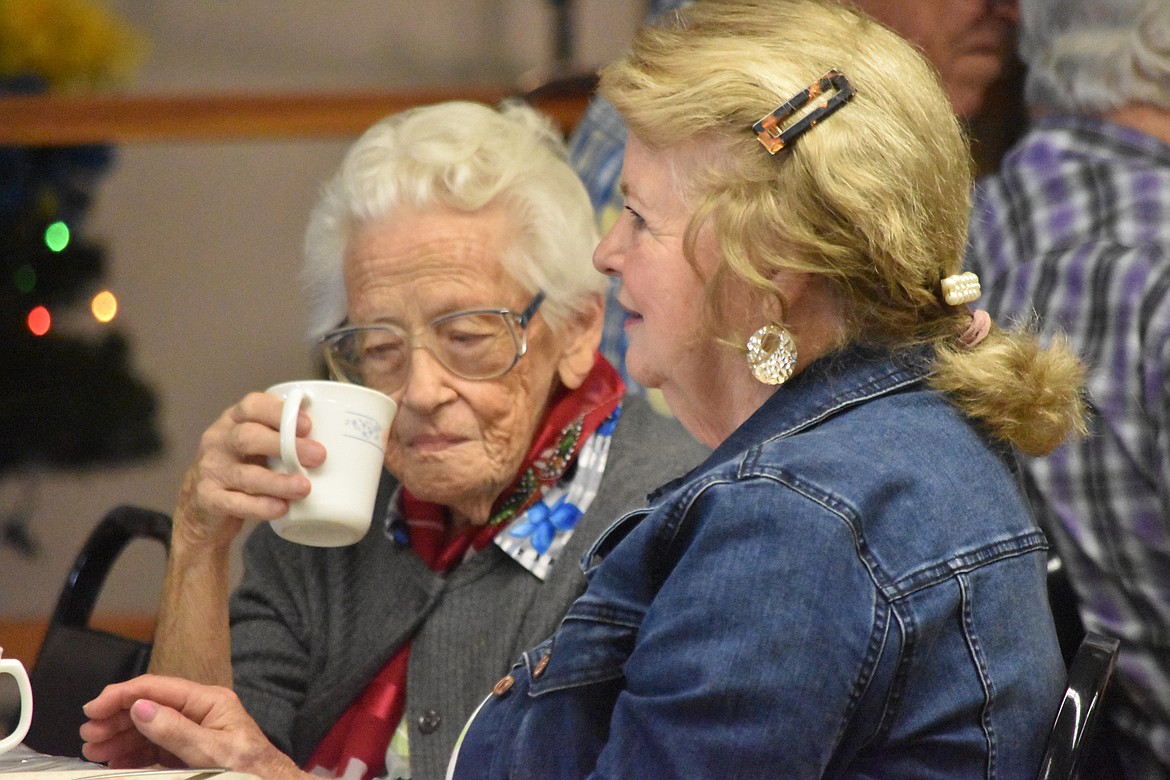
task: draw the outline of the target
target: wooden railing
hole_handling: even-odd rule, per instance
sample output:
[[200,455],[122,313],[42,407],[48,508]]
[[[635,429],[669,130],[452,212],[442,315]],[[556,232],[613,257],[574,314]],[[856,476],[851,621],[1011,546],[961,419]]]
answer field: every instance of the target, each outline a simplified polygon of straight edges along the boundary
[[[167,141],[213,142],[239,139],[354,137],[381,117],[409,107],[452,99],[466,99],[492,103],[515,93],[495,86],[384,91],[178,95],[22,96],[0,96],[0,145],[61,146],[101,143],[124,144]],[[574,126],[584,111],[588,96],[575,91],[563,94],[549,92],[530,100],[566,131]]]

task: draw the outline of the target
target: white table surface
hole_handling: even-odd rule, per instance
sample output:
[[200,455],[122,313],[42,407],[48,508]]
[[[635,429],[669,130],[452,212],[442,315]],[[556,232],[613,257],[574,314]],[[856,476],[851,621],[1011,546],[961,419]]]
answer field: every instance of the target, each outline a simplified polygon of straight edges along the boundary
[[84,770],[98,770],[105,769],[101,765],[90,763],[78,758],[48,756],[35,751],[24,744],[19,744],[0,756],[0,773],[6,774],[19,772],[44,771],[51,769]]
[[0,755],[0,776],[5,780],[23,778],[39,780],[88,780],[92,778],[138,780],[211,780],[261,780],[253,775],[212,769],[180,769],[114,770],[75,758],[49,756],[35,751],[22,744]]

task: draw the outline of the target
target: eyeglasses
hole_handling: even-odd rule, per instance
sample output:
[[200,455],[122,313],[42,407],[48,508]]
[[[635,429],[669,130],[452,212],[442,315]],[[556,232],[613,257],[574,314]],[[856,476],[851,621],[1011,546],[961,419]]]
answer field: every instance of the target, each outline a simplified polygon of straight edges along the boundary
[[457,376],[470,380],[486,380],[501,376],[509,371],[527,351],[526,330],[546,296],[541,290],[520,313],[505,309],[480,309],[461,311],[441,316],[428,324],[417,340],[411,331],[389,324],[342,327],[323,336],[320,341],[328,367],[335,379],[369,387],[388,393],[396,391],[407,383],[414,348],[425,348],[448,370]]

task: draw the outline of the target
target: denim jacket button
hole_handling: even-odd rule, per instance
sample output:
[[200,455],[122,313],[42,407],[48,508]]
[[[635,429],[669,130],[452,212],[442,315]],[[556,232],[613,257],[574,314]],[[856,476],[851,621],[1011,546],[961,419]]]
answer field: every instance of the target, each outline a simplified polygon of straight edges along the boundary
[[424,734],[429,734],[434,732],[439,726],[441,722],[441,714],[436,710],[432,709],[424,712],[418,718],[418,724],[420,731]]
[[544,672],[548,665],[551,655],[552,654],[545,654],[539,661],[535,667],[532,674],[532,679],[538,679]]
[[509,674],[504,677],[495,684],[492,691],[494,696],[501,697],[508,693],[515,681],[515,678]]

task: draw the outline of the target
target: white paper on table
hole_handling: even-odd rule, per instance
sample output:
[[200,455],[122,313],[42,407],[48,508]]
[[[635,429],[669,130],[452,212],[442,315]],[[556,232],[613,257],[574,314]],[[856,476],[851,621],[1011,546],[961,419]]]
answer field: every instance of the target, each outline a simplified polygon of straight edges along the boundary
[[6,780],[10,778],[23,778],[27,780],[88,780],[92,779],[111,780],[139,780],[212,780],[260,780],[256,775],[221,770],[179,769],[128,770],[103,769],[99,770],[84,769],[74,770],[55,770],[20,772],[8,772],[0,771],[0,775]]

